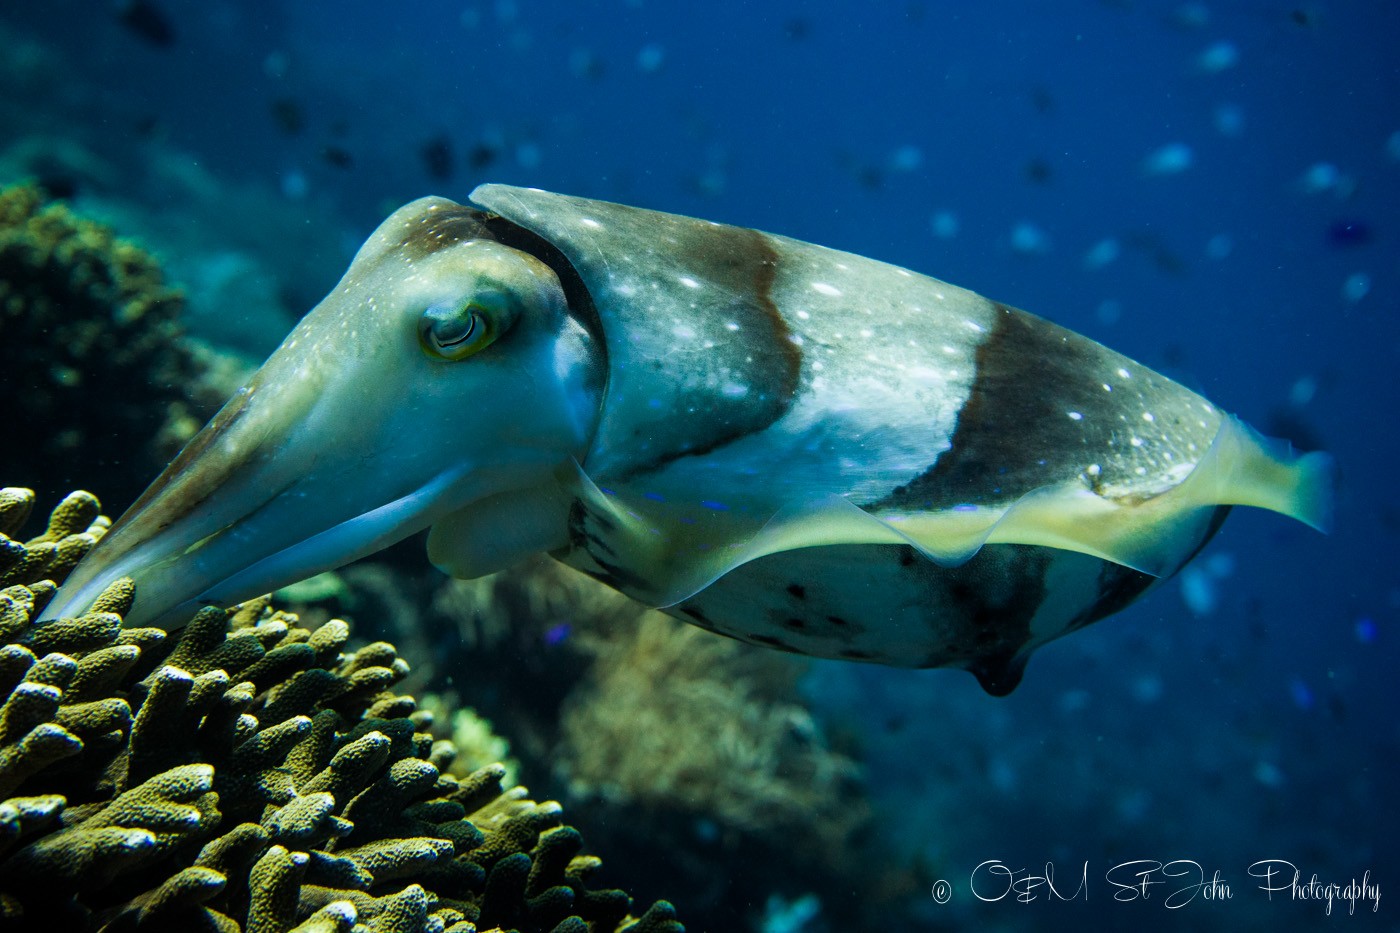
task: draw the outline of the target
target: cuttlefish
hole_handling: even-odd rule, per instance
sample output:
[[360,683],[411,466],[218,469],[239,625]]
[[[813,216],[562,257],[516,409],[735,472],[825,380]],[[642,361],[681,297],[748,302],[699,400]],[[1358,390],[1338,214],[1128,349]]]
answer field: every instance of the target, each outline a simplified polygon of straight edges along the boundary
[[1235,504],[1266,508],[1323,528],[1330,510],[1329,461],[1323,453],[1295,456],[1190,390],[1089,339],[1030,314],[903,268],[763,232],[533,189],[481,185],[468,206],[429,196],[398,209],[369,237],[338,284],[125,514],[62,587],[47,615],[73,616],[121,576],[137,583],[128,623],[178,626],[203,604],[232,604],[367,555],[425,528],[430,560],[454,577],[479,577],[543,551],[649,606],[739,640],[815,656],[915,667],[967,668],[991,694],[1013,690],[1033,649],[1125,607],[1197,554]]

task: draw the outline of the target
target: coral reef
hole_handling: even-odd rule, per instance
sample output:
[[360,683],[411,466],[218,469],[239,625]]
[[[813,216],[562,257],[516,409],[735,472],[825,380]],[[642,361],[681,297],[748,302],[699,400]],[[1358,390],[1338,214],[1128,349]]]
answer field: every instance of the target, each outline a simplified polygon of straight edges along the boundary
[[833,856],[848,850],[850,837],[867,815],[858,791],[859,769],[853,760],[832,749],[805,707],[795,702],[794,667],[783,656],[757,651],[655,613],[650,613],[627,627],[624,637],[585,638],[584,646],[598,656],[589,678],[563,710],[563,762],[575,798],[607,797],[625,805],[704,816],[726,830],[802,841],[807,850]]
[[855,755],[863,736],[852,731],[836,739],[809,714],[798,683],[811,666],[808,660],[723,638],[658,614],[550,558],[531,559],[506,572],[469,581],[447,580],[423,563],[421,541],[407,541],[379,555],[375,564],[361,562],[285,593],[304,618],[350,617],[361,634],[410,646],[412,656],[429,660],[413,674],[431,702],[474,709],[510,739],[510,753],[535,783],[563,801],[586,836],[640,889],[663,891],[684,903],[687,919],[702,929],[744,929],[756,922],[745,905],[762,904],[775,892],[792,899],[812,890],[823,890],[823,919],[860,927],[869,923],[870,891],[894,870],[868,836],[870,809],[864,775]]
[[[0,332],[0,368],[15,395],[7,410],[7,429],[27,442],[5,445],[0,453],[0,473],[44,477],[50,497],[78,485],[76,472],[100,473],[104,495],[121,502],[133,500],[151,476],[201,425],[218,401],[209,394],[197,394],[204,364],[197,352],[178,340],[182,293],[163,284],[159,266],[149,254],[100,225],[76,216],[61,204],[47,204],[35,185],[17,185],[0,190]],[[155,443],[142,447],[93,442],[109,438],[155,438]]]
[[520,757],[554,772],[572,800],[711,821],[726,834],[803,840],[805,850],[824,858],[844,851],[867,816],[856,761],[832,747],[800,699],[797,684],[807,661],[717,636],[653,611],[548,557],[533,559],[508,572],[463,582],[422,570],[420,553],[405,570],[361,562],[289,592],[307,599],[306,617],[318,615],[314,596],[331,600],[336,611],[391,624],[373,636],[414,645],[415,655],[433,658],[439,670],[429,681],[438,692],[453,669],[497,658],[514,685],[492,700],[475,680],[454,690],[471,707],[493,702],[490,719],[503,725]]
[[82,618],[37,621],[60,580],[108,527],[93,496],[76,492],[56,507],[43,534],[22,543],[15,539],[34,501],[27,489],[0,491],[0,788],[0,924],[7,929],[257,931],[520,931],[679,933],[672,906],[661,900],[634,920],[625,892],[588,887],[600,861],[583,853],[578,831],[562,824],[559,804],[531,802],[523,788],[501,790],[502,767],[488,764],[459,779],[448,774],[455,748],[426,734],[430,716],[392,688],[409,670],[391,645],[378,641],[350,651],[347,623],[332,618],[312,630],[260,599],[233,610],[204,609],[178,634],[123,627],[121,616],[134,595],[128,582],[115,583]]
[[[270,641],[265,650],[281,651],[352,619],[358,636],[395,642],[410,656],[432,660],[414,671],[400,664],[394,687],[430,701],[413,709],[419,728],[456,744],[455,761],[433,760],[447,778],[470,781],[477,767],[506,757],[484,720],[459,706],[481,706],[512,738],[512,750],[528,772],[551,779],[553,793],[574,792],[598,809],[599,830],[635,820],[633,847],[645,865],[654,862],[644,841],[656,831],[670,845],[688,841],[675,826],[698,817],[718,825],[726,836],[758,837],[787,828],[817,839],[811,851],[836,852],[863,810],[835,797],[850,762],[826,752],[820,735],[804,717],[792,691],[754,691],[751,676],[758,667],[737,674],[717,665],[707,673],[711,693],[692,680],[688,697],[703,703],[722,698],[709,715],[693,717],[680,697],[669,693],[656,714],[638,724],[669,739],[644,747],[676,759],[673,749],[703,749],[728,715],[743,712],[727,729],[758,725],[766,731],[725,747],[750,757],[745,766],[725,752],[706,764],[693,758],[687,788],[673,786],[673,772],[649,768],[640,750],[623,755],[627,767],[611,777],[597,767],[609,753],[626,750],[634,705],[619,705],[620,719],[610,721],[607,703],[637,701],[599,689],[603,675],[593,674],[588,689],[576,689],[601,657],[611,657],[634,640],[640,607],[553,561],[540,561],[527,572],[479,581],[445,581],[423,563],[421,542],[410,542],[385,561],[361,563],[295,588],[288,596],[303,615],[271,614],[259,623],[239,614],[235,637],[276,617],[288,626],[293,642]],[[180,295],[162,285],[152,258],[60,206],[45,206],[37,189],[24,185],[0,192],[0,284],[5,332],[17,337],[0,350],[0,371],[32,391],[12,398],[7,417],[29,440],[0,453],[0,474],[44,476],[52,496],[98,470],[104,495],[129,500],[221,397],[217,391],[189,400],[208,365],[196,345],[176,340]],[[566,707],[595,703],[600,743],[594,751],[581,735],[561,743],[559,718]],[[28,567],[0,585],[63,577],[82,550],[71,542],[47,572]],[[118,692],[130,713],[156,686],[153,662]],[[157,443],[109,453],[96,437],[153,437]],[[835,766],[816,784],[804,783],[821,760]],[[509,787],[519,766],[507,759],[502,783]],[[350,724],[368,711],[334,708]],[[809,804],[814,819],[803,823],[793,815]],[[204,752],[178,764],[214,763]],[[670,890],[670,880],[658,873],[650,885]],[[109,781],[108,797],[131,788]],[[313,698],[307,716],[329,708]],[[171,651],[165,640],[143,656]],[[90,391],[96,386],[119,386],[120,392]],[[777,756],[759,764],[752,757],[765,752]],[[184,670],[195,682],[209,671]],[[696,860],[695,875],[714,873]],[[247,677],[227,668],[233,684]],[[735,647],[712,638],[721,653]],[[761,891],[772,881],[753,876]],[[770,716],[758,706],[774,700]],[[438,714],[430,731],[428,707]],[[590,721],[582,709],[575,723]]]

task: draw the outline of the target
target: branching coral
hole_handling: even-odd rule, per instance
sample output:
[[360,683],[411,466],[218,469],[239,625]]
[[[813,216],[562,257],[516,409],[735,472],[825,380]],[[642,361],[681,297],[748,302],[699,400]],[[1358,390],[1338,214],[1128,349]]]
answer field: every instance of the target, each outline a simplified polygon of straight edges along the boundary
[[[435,592],[432,608],[395,611],[389,601],[375,596],[375,617],[394,619],[421,639],[447,632],[446,644],[423,647],[445,669],[493,656],[510,660],[511,687],[498,689],[492,720],[506,725],[515,753],[534,766],[553,769],[574,799],[587,800],[604,814],[613,806],[644,814],[649,835],[665,834],[674,825],[702,820],[715,827],[735,846],[772,840],[802,840],[797,849],[819,861],[842,858],[868,814],[857,763],[832,746],[800,700],[795,681],[807,667],[802,660],[719,637],[652,611],[556,561],[541,558],[504,573],[469,581],[435,582],[425,575],[405,592]],[[363,589],[363,577],[338,573],[353,593],[378,592]],[[474,682],[455,689],[479,695],[491,693]]]
[[598,656],[590,681],[563,712],[564,760],[573,789],[580,796],[603,796],[622,803],[704,816],[728,830],[810,842],[809,851],[832,854],[847,851],[850,835],[868,815],[858,789],[858,768],[852,760],[830,748],[806,709],[792,701],[790,658],[754,650],[652,612],[631,625],[626,637],[588,640]]
[[[56,486],[49,493],[76,486],[75,472],[101,464],[104,493],[125,501],[134,498],[149,477],[203,422],[209,400],[191,401],[189,394],[201,368],[193,351],[177,340],[182,295],[164,284],[157,261],[134,244],[116,237],[108,228],[76,216],[60,204],[44,204],[40,190],[29,184],[0,189],[0,333],[0,368],[16,397],[8,408],[6,429],[26,443],[7,443],[0,450],[0,472],[44,477]],[[158,438],[152,449],[117,449],[93,442],[94,437]]]
[[178,636],[121,625],[134,593],[129,584],[115,583],[81,619],[37,621],[63,575],[107,528],[93,496],[74,493],[55,510],[45,533],[22,544],[15,539],[34,498],[22,489],[0,494],[0,794],[0,923],[7,929],[269,931],[470,931],[490,928],[569,933],[626,930],[636,933],[678,933],[673,909],[663,900],[633,920],[627,894],[587,886],[600,862],[583,854],[579,833],[562,823],[558,804],[530,802],[523,788],[502,791],[500,765],[485,766],[459,779],[447,774],[456,749],[425,734],[429,717],[391,689],[409,670],[391,645],[379,641],[350,652],[348,625],[332,619],[311,630],[261,599],[232,611],[202,610]]

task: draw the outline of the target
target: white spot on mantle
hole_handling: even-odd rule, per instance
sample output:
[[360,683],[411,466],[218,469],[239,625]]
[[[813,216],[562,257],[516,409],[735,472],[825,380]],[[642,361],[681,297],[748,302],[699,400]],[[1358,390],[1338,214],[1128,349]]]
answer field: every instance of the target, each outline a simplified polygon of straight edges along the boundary
[[840,296],[842,294],[840,290],[830,284],[823,282],[813,282],[812,288],[822,294],[834,297]]

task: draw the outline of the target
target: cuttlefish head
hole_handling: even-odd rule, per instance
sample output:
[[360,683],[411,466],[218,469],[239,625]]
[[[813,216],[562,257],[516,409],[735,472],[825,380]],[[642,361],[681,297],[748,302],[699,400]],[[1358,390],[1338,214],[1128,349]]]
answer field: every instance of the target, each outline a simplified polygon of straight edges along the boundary
[[487,230],[488,216],[443,199],[425,197],[389,216],[361,249],[342,280],[144,493],[71,576],[44,615],[57,618],[82,612],[114,579],[131,577],[137,593],[128,624],[178,625],[201,605],[232,604],[364,556],[482,501],[509,501],[512,492],[537,488],[547,477],[582,456],[596,423],[605,371],[600,340],[567,298],[558,273],[529,249],[507,246]]

